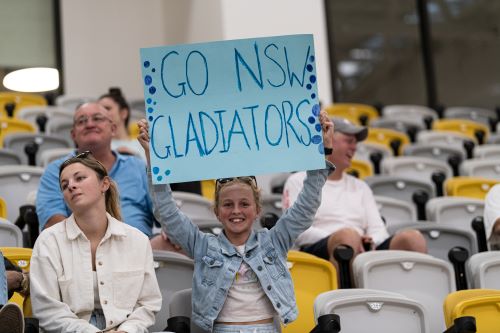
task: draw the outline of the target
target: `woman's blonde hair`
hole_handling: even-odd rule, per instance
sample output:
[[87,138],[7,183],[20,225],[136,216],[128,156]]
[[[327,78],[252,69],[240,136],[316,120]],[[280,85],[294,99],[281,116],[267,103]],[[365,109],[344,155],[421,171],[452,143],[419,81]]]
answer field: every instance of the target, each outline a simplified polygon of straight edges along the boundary
[[59,178],[63,170],[68,166],[72,164],[79,163],[93,170],[101,181],[108,176],[110,183],[109,189],[105,192],[105,200],[106,210],[111,216],[120,221],[122,220],[121,213],[119,198],[119,194],[116,183],[109,177],[106,168],[88,151],[86,151],[68,159],[61,164],[59,171]]
[[240,183],[241,184],[249,185],[252,190],[254,199],[256,204],[257,211],[260,212],[262,211],[261,192],[257,185],[256,178],[253,176],[247,176],[245,177],[222,178],[216,180],[215,192],[214,205],[213,209],[215,214],[217,215],[217,211],[220,203],[220,193],[221,189],[227,186]]

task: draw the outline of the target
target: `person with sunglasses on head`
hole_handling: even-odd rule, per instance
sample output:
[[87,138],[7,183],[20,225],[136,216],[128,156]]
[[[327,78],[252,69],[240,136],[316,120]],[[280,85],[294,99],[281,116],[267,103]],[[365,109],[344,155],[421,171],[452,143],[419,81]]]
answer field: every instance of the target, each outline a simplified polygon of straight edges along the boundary
[[121,216],[118,190],[114,181],[109,177],[105,166],[89,153],[85,152],[64,161],[59,168],[59,187],[72,213],[65,221],[45,230],[38,237],[34,246],[30,264],[31,299],[33,314],[39,321],[40,327],[47,332],[100,332],[104,330],[112,332],[147,333],[149,327],[154,324],[156,312],[160,311],[162,298],[154,270],[152,249],[148,238],[136,228],[121,222]]
[[[325,168],[318,170],[309,170],[304,185],[304,189],[295,205],[283,215],[272,229],[253,230],[252,225],[261,212],[260,193],[254,177],[239,177],[219,179],[216,183],[214,209],[215,214],[223,226],[223,231],[218,235],[201,232],[195,224],[177,208],[169,185],[152,185],[149,171],[149,180],[155,213],[169,237],[185,251],[195,262],[192,290],[192,322],[204,330],[219,333],[246,332],[259,333],[274,333],[279,331],[276,319],[280,319],[282,323],[289,324],[297,318],[298,312],[294,294],[293,283],[286,264],[288,250],[298,235],[309,227],[321,200],[321,189],[329,174],[335,167],[329,162],[325,160]],[[322,127],[324,148],[330,148],[333,134],[333,124],[323,111],[319,116]],[[139,140],[144,148],[149,162],[149,135],[147,122],[143,119],[139,124],[140,131]]]
[[[110,176],[117,184],[120,195],[120,202],[124,222],[137,228],[151,238],[154,219],[152,204],[147,185],[146,168],[144,161],[133,156],[121,154],[111,149],[111,143],[117,132],[117,125],[108,117],[108,111],[101,105],[97,103],[85,103],[77,107],[74,116],[74,122],[71,134],[77,148],[73,153],[52,162],[46,167],[39,184],[36,200],[36,210],[38,217],[40,230],[45,229],[69,217],[71,213],[69,205],[64,202],[63,194],[59,187],[59,167],[66,159],[89,150],[93,155],[106,169]],[[154,249],[176,250],[171,244],[164,240],[159,235],[150,239]]]

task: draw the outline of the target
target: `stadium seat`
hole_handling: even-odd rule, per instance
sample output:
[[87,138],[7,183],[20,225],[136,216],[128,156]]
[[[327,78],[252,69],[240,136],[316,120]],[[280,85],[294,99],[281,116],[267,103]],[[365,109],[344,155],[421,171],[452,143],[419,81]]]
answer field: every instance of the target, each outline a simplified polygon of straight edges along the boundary
[[390,117],[384,117],[379,118],[375,119],[370,123],[370,127],[375,128],[383,128],[390,129],[401,132],[407,134],[411,142],[415,142],[417,133],[422,130],[426,129],[425,125],[420,121],[413,119],[396,118]]
[[469,290],[462,290],[451,293],[444,298],[444,311],[446,322],[446,326],[449,327],[453,325],[453,321],[457,318],[465,316],[471,316],[475,318],[477,330],[478,333],[497,333],[499,328],[500,308],[497,304],[500,304],[500,290],[484,289],[471,289]]
[[204,197],[198,194],[186,192],[176,191],[172,191],[173,197],[176,203],[178,208],[184,213],[191,218],[212,219],[216,219],[214,212],[212,208],[212,202]]
[[162,305],[161,309],[156,315],[156,323],[150,328],[150,332],[159,332],[164,330],[167,326],[167,319],[170,317],[169,312],[169,304],[174,293],[180,290],[187,289],[192,287],[192,281],[194,270],[194,264],[193,260],[181,254],[169,251],[164,251],[154,250],[153,253],[155,267],[155,271],[162,295]]
[[495,110],[473,107],[455,106],[457,107],[449,107],[444,110],[444,118],[461,119],[468,119],[476,122],[481,123],[489,127],[493,124],[496,125],[497,117]]
[[467,262],[467,270],[470,284],[472,288],[495,289],[500,290],[500,252],[496,251],[489,251],[487,252],[483,252],[472,255]]
[[64,108],[68,110],[69,112],[74,113],[74,112],[79,105],[87,102],[91,102],[95,101],[95,97],[83,96],[75,96],[65,95],[61,95],[56,98],[55,103],[56,105]]
[[416,210],[414,205],[406,201],[384,196],[376,195],[374,197],[376,202],[380,213],[384,220],[386,225],[388,229],[402,227],[404,223],[409,224],[417,220]]
[[29,122],[22,120],[10,118],[0,118],[0,148],[2,148],[4,139],[6,135],[14,133],[36,133],[36,129],[34,125]]
[[[171,300],[169,306],[169,310],[170,318],[181,317],[187,318],[191,318],[192,312],[192,289],[190,288],[188,289],[180,290],[172,294]],[[198,327],[192,322],[190,322],[190,333],[205,333],[205,331]],[[169,331],[175,328],[171,327],[172,322],[170,319],[168,327]],[[172,331],[176,333],[176,330]]]
[[10,221],[4,218],[0,217],[0,243],[2,247],[23,247],[23,239],[21,230],[14,224]]
[[22,157],[22,163],[26,165],[41,166],[41,155],[43,151],[58,148],[64,148],[69,149],[74,148],[73,142],[61,137],[38,133],[13,133],[8,135],[4,136],[4,147],[12,150]]
[[464,228],[464,229],[472,231],[471,222],[476,216],[483,216],[484,206],[484,201],[482,200],[464,197],[437,197],[429,200],[426,205],[427,219],[440,224],[448,224]]
[[28,106],[47,106],[47,100],[41,95],[29,93],[9,92],[0,92],[0,117],[10,117],[7,111],[8,107],[9,109],[8,104],[13,105],[12,114],[13,118],[17,117],[17,112],[21,109]]
[[477,159],[500,159],[500,146],[497,144],[485,144],[475,147],[474,152],[474,158]]
[[[32,248],[12,247],[0,247],[0,251],[3,253],[4,257],[8,258],[11,262],[19,267],[24,271],[29,272],[32,252]],[[29,297],[25,300],[23,296],[16,292],[9,300],[9,302],[13,302],[19,305],[23,310],[24,317],[31,317],[32,315],[31,302]]]
[[0,195],[5,201],[7,205],[7,219],[15,222],[19,214],[19,207],[27,203],[28,195],[33,191],[37,191],[39,180],[44,171],[43,168],[38,167],[19,165],[21,166],[0,166]]
[[2,218],[6,218],[7,216],[7,205],[4,199],[0,197],[0,217]]
[[480,177],[494,179],[500,181],[500,158],[495,159],[473,159],[465,160],[460,166],[460,174],[463,176]]
[[360,125],[367,126],[370,124],[371,120],[375,119],[379,117],[377,110],[373,107],[369,105],[362,104],[348,103],[335,103],[325,108],[326,111],[330,116],[344,118],[350,120],[352,123]]
[[[73,121],[73,114],[75,113],[64,108],[52,106],[32,106],[20,109],[17,114],[17,118],[30,122],[30,123],[38,125],[39,132],[46,132],[47,124],[58,119],[63,119]],[[41,124],[44,120],[46,123]]]
[[433,122],[433,126],[432,127],[434,131],[456,132],[464,135],[468,137],[473,140],[475,139],[480,144],[484,143],[487,141],[489,134],[489,127],[483,124],[469,120],[463,119],[440,119]]
[[20,155],[16,152],[10,149],[4,148],[0,148],[0,165],[18,165],[22,164],[22,160],[21,155]]
[[405,119],[418,121],[424,125],[429,129],[433,121],[439,117],[436,111],[432,109],[425,106],[415,105],[386,105],[382,111],[382,115],[388,118]]
[[351,166],[344,171],[354,176],[357,178],[362,179],[369,177],[374,175],[373,168],[371,162],[363,160],[359,160],[353,159],[351,161]]
[[315,326],[313,307],[315,298],[323,292],[335,289],[337,289],[337,275],[334,266],[328,261],[303,252],[290,250],[288,253],[287,263],[292,277],[299,314],[297,320],[282,328],[282,333],[299,333],[310,332]]
[[75,148],[56,148],[52,149],[48,149],[41,152],[39,160],[40,164],[40,166],[45,168],[48,164],[55,160],[66,156],[75,151]]
[[479,199],[483,200],[491,187],[500,182],[499,180],[497,180],[479,177],[474,177],[461,176],[457,177],[453,177],[446,180],[445,185],[445,189],[446,195],[451,196],[459,196]]
[[404,146],[410,143],[410,140],[407,134],[401,132],[389,129],[381,128],[369,128],[368,135],[367,139],[363,142],[370,143],[375,143],[380,144],[386,147],[392,151],[394,156],[402,155],[401,154],[403,150]]
[[394,333],[430,333],[427,312],[422,304],[409,298],[402,294],[383,290],[371,289],[340,289],[322,293],[315,299],[314,306],[314,314],[316,321],[321,316],[328,314],[337,314],[340,318],[340,332],[345,333],[375,332]]
[[[429,324],[430,332],[441,332],[446,328],[442,312],[442,300],[451,292],[456,290],[453,269],[451,265],[443,260],[434,257],[430,255],[415,252],[391,250],[392,251],[372,251],[362,253],[355,257],[352,265],[355,283],[358,288],[376,289],[399,293],[421,304],[425,308]],[[400,332],[407,332],[403,328]]]

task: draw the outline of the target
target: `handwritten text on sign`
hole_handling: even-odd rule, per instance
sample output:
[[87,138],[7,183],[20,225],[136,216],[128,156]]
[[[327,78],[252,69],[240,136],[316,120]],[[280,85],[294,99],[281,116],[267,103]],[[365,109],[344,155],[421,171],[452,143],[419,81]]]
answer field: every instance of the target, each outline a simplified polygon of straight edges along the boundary
[[141,49],[142,72],[147,113],[150,126],[152,171],[155,183],[168,183],[236,176],[311,169],[324,167],[324,161],[321,128],[318,121],[319,107],[317,94],[313,35],[286,36],[161,47]]

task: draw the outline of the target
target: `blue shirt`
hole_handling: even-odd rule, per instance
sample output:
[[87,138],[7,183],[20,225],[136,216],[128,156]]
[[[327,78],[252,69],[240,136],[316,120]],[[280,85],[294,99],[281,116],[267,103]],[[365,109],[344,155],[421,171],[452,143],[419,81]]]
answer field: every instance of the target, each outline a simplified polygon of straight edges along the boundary
[[232,284],[239,267],[243,261],[254,271],[263,289],[283,323],[287,324],[295,320],[298,314],[291,275],[287,268],[287,253],[298,235],[310,227],[321,201],[322,188],[334,166],[327,161],[327,169],[308,171],[302,190],[294,204],[282,216],[272,230],[262,229],[256,232],[252,230],[245,244],[245,252],[242,256],[230,242],[222,231],[218,236],[201,232],[195,224],[176,207],[169,185],[153,185],[149,179],[155,214],[169,237],[183,248],[188,255],[193,258],[195,264],[192,289],[192,319],[197,325],[205,330],[211,331],[214,323],[225,302],[228,291]]
[[[122,220],[126,223],[137,228],[149,237],[152,233],[154,218],[152,210],[152,204],[148,189],[146,167],[145,163],[139,158],[132,156],[122,155],[113,151],[113,153],[116,157],[116,160],[108,175],[116,182],[120,198]],[[41,178],[37,193],[36,204],[36,209],[39,221],[40,230],[42,231],[49,218],[57,214],[63,215],[67,217],[71,215],[71,211],[65,202],[59,184],[59,167],[65,160],[75,155],[70,153],[70,155],[54,161],[49,164]]]

